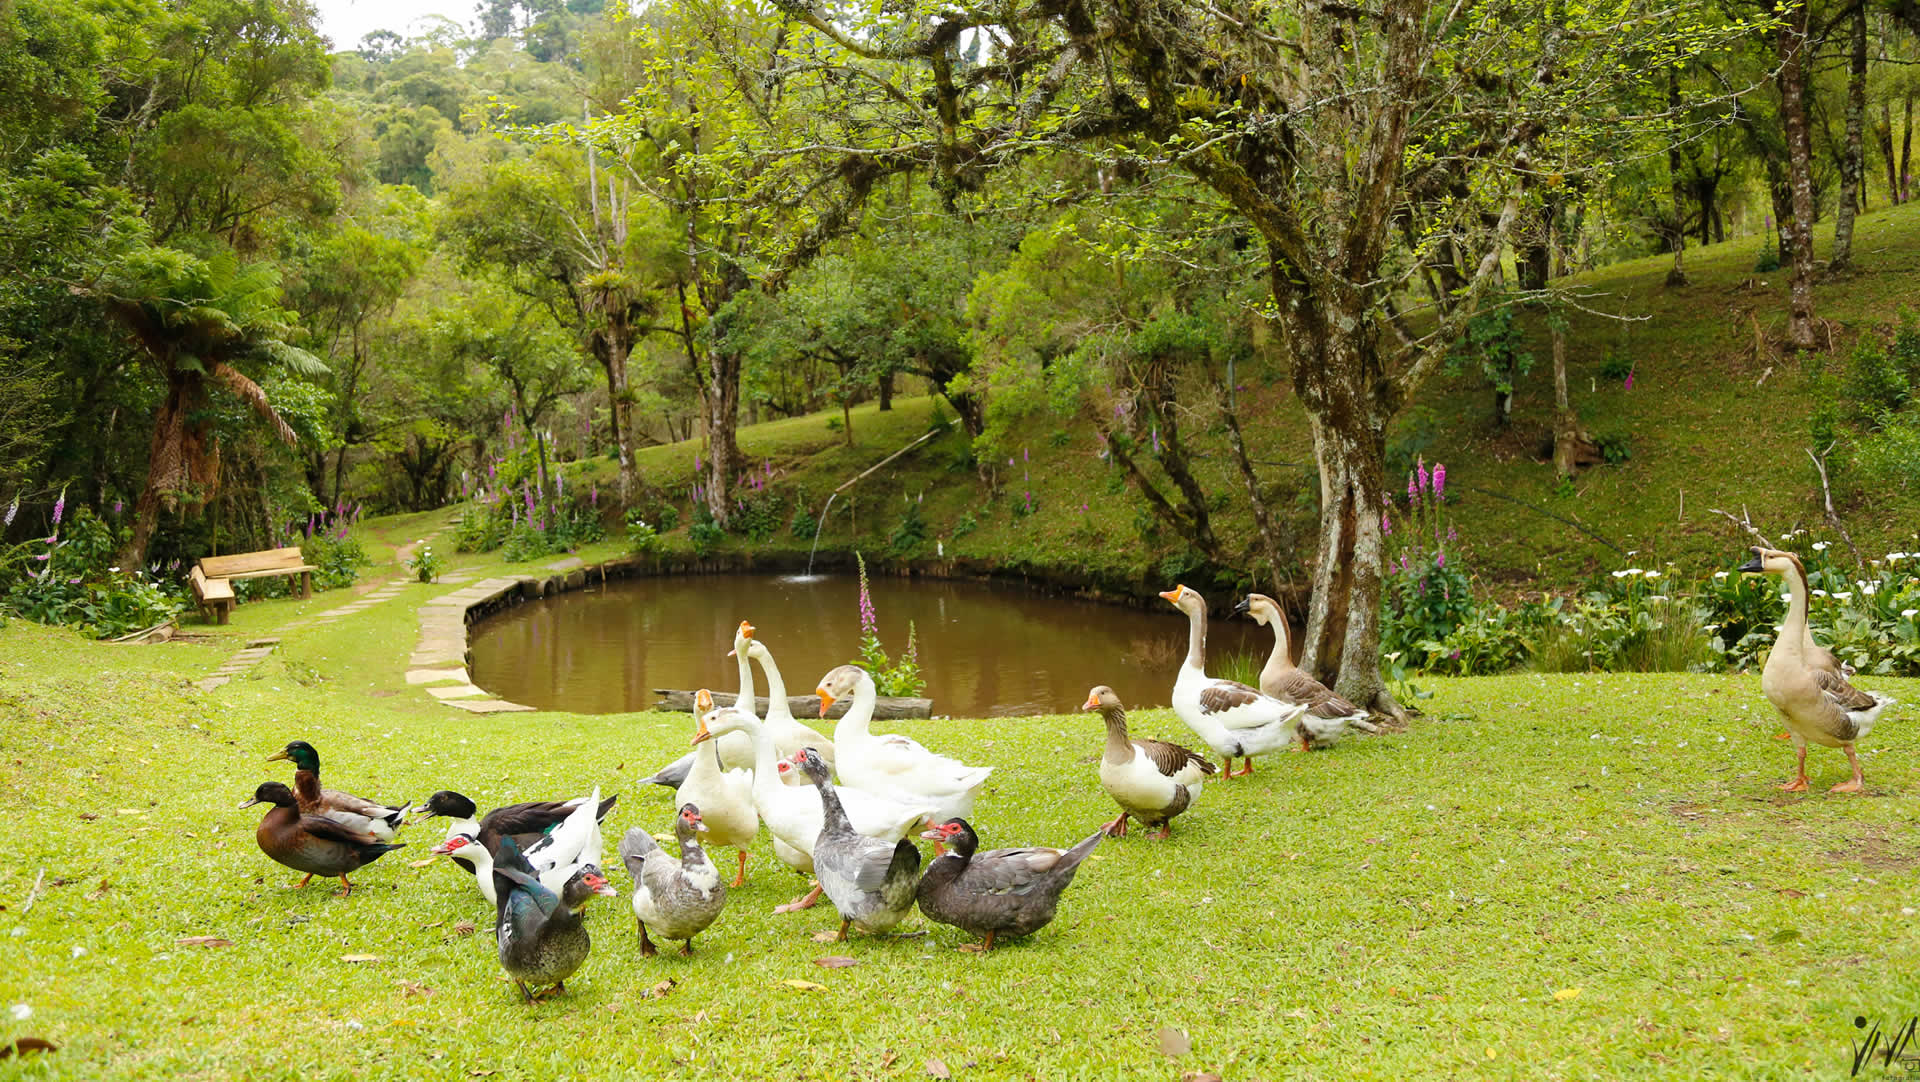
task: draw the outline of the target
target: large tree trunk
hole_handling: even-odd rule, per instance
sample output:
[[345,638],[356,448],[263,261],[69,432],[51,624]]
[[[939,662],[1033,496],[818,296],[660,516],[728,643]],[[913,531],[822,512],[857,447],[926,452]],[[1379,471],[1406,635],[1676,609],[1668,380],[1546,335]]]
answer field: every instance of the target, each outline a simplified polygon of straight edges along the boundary
[[877,383],[878,393],[878,411],[883,412],[891,411],[894,391],[894,372],[889,369],[879,374]]
[[1848,91],[1845,118],[1845,147],[1841,162],[1842,182],[1834,243],[1828,269],[1831,274],[1852,270],[1851,253],[1855,218],[1865,171],[1863,133],[1865,121],[1867,81],[1867,18],[1865,2],[1856,3],[1851,22]]
[[1793,349],[1808,350],[1815,348],[1813,285],[1815,270],[1812,230],[1815,219],[1810,137],[1806,95],[1808,80],[1809,10],[1803,2],[1789,9],[1777,37],[1780,66],[1777,77],[1781,98],[1781,117],[1787,145],[1787,175],[1791,204],[1791,219],[1782,223],[1783,259],[1790,267],[1790,304],[1788,342]]
[[732,511],[730,487],[738,468],[739,454],[737,439],[741,368],[741,357],[723,342],[717,342],[707,352],[709,376],[706,403],[706,422],[709,445],[706,484],[706,505],[713,520],[724,528],[730,523]]
[[134,523],[130,538],[117,557],[120,566],[134,571],[144,567],[147,549],[155,530],[163,501],[171,506],[186,469],[187,414],[198,395],[194,379],[170,379],[167,396],[156,418],[150,444],[148,477],[135,506]]

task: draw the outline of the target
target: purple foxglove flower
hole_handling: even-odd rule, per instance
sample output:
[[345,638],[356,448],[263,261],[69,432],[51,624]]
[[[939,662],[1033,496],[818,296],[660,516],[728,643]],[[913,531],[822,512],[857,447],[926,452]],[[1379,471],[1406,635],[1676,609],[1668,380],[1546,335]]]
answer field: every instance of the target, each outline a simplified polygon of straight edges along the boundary
[[1407,490],[1409,504],[1413,505],[1417,504],[1419,491],[1416,477],[1411,470],[1408,477]]
[[1157,424],[1152,427],[1152,443],[1155,454],[1159,454],[1161,449],[1160,442],[1158,438],[1157,428]]
[[46,561],[50,558],[50,554],[44,553],[42,554],[38,554],[33,558],[37,561]]
[[124,504],[122,500],[116,499],[113,506],[113,514],[117,516],[122,513]]
[[1630,370],[1624,381],[1624,385],[1623,389],[1627,391],[1631,391],[1633,387],[1633,372]]
[[1383,511],[1381,518],[1381,526],[1383,535],[1391,535],[1392,529],[1389,517],[1387,513]]
[[590,482],[590,506],[597,507],[597,482]]
[[1417,463],[1417,469],[1419,485],[1420,490],[1425,491],[1430,490],[1431,480],[1429,472],[1422,457]]
[[1432,474],[1432,479],[1434,495],[1437,499],[1444,500],[1444,487],[1446,472],[1444,465],[1436,462]]
[[697,451],[696,452],[694,467],[696,472],[702,470],[703,466],[703,459],[701,453]]
[[1030,454],[1028,449],[1023,446],[1022,455],[1023,462],[1030,462]]
[[1442,551],[1436,554],[1435,565],[1438,568],[1444,568],[1445,564],[1446,554]]
[[57,499],[53,512],[52,519],[53,524],[57,526],[61,521],[63,515],[65,504],[65,488],[63,488],[61,493]]
[[73,577],[68,580],[69,585],[74,585],[78,584],[83,580],[79,577]]

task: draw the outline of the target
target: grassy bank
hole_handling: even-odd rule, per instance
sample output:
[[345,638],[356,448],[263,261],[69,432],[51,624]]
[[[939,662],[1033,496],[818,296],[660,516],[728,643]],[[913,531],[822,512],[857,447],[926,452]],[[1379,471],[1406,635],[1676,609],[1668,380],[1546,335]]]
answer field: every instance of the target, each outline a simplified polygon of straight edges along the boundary
[[[1787,279],[1783,272],[1756,273],[1753,238],[1689,250],[1690,286],[1665,287],[1670,257],[1649,257],[1577,277],[1568,283],[1586,308],[1636,317],[1626,323],[1573,312],[1568,355],[1573,402],[1593,436],[1617,439],[1630,455],[1624,462],[1587,468],[1570,488],[1559,486],[1539,452],[1550,433],[1552,398],[1548,344],[1539,314],[1524,314],[1536,363],[1519,384],[1510,428],[1492,424],[1492,395],[1475,371],[1436,375],[1389,433],[1392,453],[1446,462],[1454,521],[1469,564],[1489,589],[1502,594],[1571,589],[1612,568],[1673,564],[1686,573],[1724,568],[1748,541],[1709,509],[1746,510],[1771,535],[1824,520],[1819,479],[1809,460],[1809,365],[1839,366],[1860,335],[1886,331],[1920,290],[1920,204],[1861,217],[1857,275],[1819,285],[1816,302],[1836,352],[1802,359],[1755,349],[1756,330],[1778,341],[1784,332]],[[851,550],[973,571],[1024,574],[1140,596],[1168,587],[1190,566],[1184,541],[1155,527],[1083,421],[1061,420],[1055,429],[1036,428],[1018,451],[976,468],[958,425],[836,499],[821,543],[831,559]],[[803,557],[812,540],[788,529],[792,516],[818,517],[829,491],[953,415],[926,397],[903,397],[888,414],[868,404],[851,411],[855,445],[846,446],[837,411],[745,427],[739,440],[753,464],[771,463],[784,502],[773,538],[757,544],[730,538],[728,547]],[[1241,370],[1247,441],[1295,551],[1297,579],[1314,540],[1317,488],[1307,427],[1279,359]],[[1848,476],[1837,456],[1833,492],[1839,512],[1866,554],[1909,548],[1920,492],[1870,491]],[[1207,491],[1221,495],[1215,530],[1254,558],[1253,525],[1219,425],[1188,432]],[[641,476],[680,504],[680,525],[668,543],[684,549],[699,446],[683,443],[639,452]],[[894,544],[911,502],[927,524],[923,540]],[[577,468],[606,489],[615,475],[612,462],[596,461]],[[1630,366],[1631,389],[1608,361]]]
[[[1668,1078],[1844,1076],[1855,1014],[1898,1025],[1920,1008],[1920,949],[1913,909],[1915,763],[1911,705],[1897,707],[1862,752],[1871,793],[1862,799],[1778,794],[1791,757],[1751,676],[1520,677],[1434,682],[1428,717],[1406,733],[1352,741],[1330,753],[1270,757],[1250,783],[1215,784],[1162,845],[1136,835],[1103,843],[1046,931],[983,957],[958,954],[958,932],[825,946],[809,936],[836,923],[828,909],[775,918],[769,911],[802,885],[758,845],[751,880],[690,958],[641,960],[624,898],[595,904],[596,952],[563,998],[525,1008],[492,959],[488,907],[444,859],[416,868],[438,829],[406,830],[411,846],[358,873],[353,897],[281,889],[296,877],[254,847],[258,810],[234,810],[258,781],[287,775],[263,757],[297,736],[321,748],[328,783],[375,796],[416,799],[451,786],[483,804],[619,790],[610,832],[668,824],[668,795],[631,782],[682,751],[692,723],[687,715],[458,714],[403,683],[417,605],[452,586],[422,586],[353,616],[290,634],[266,661],[210,695],[189,687],[248,638],[345,596],[242,605],[226,638],[150,647],[111,647],[17,621],[0,631],[0,902],[9,936],[0,1000],[31,1011],[0,1014],[0,1039],[45,1036],[59,1052],[0,1062],[0,1078],[924,1078],[934,1058],[960,1078],[1302,1077]],[[1112,813],[1094,775],[1098,720],[1072,715],[901,725],[940,750],[998,767],[975,817],[987,845],[1071,844]],[[1141,711],[1138,730],[1184,738],[1169,712]],[[1183,1030],[1193,1051],[1174,1060],[1159,1050],[1161,1028]],[[1815,753],[1819,787],[1845,776],[1837,753]],[[1914,703],[1920,682],[1862,681]],[[855,958],[850,969],[817,966],[829,954]],[[1103,679],[1093,658],[1080,683]],[[202,935],[231,946],[182,945]]]

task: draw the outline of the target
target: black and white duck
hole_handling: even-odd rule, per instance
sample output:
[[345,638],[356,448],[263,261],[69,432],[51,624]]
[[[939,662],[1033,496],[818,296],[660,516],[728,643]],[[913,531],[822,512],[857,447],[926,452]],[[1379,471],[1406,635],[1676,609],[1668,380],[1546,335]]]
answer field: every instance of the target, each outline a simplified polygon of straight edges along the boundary
[[823,807],[823,825],[813,848],[814,871],[822,889],[842,918],[838,939],[844,939],[850,926],[865,932],[887,932],[913,909],[921,855],[910,840],[903,838],[891,845],[854,831],[831,783],[825,762],[813,749],[804,749],[795,756],[820,797]]
[[383,841],[391,841],[412,810],[412,806],[389,806],[340,790],[322,788],[319,777],[320,759],[317,750],[303,739],[290,742],[280,751],[268,757],[267,761],[291,760],[296,768],[293,790],[302,814],[327,816],[354,830],[369,834]]
[[[514,833],[494,837],[488,846],[485,829],[455,831],[431,852],[452,857],[473,871],[477,888],[489,902],[496,902],[494,872],[505,842],[513,839],[524,861],[550,891],[558,891],[580,868],[600,866],[603,842],[598,820],[605,806],[596,787],[591,796],[580,800],[562,821],[544,833],[536,834],[532,843],[523,845]],[[472,819],[456,820],[456,828]]]
[[307,873],[294,887],[304,887],[316,875],[341,879],[341,896],[349,895],[353,888],[346,875],[405,845],[388,843],[325,816],[301,814],[294,792],[280,782],[266,782],[257,786],[253,798],[238,805],[242,809],[263,803],[274,805],[256,828],[256,841],[263,852],[285,866]]
[[557,893],[541,883],[511,837],[502,839],[499,855],[493,867],[496,896],[496,936],[499,961],[530,1003],[535,998],[528,986],[551,986],[553,994],[565,992],[564,980],[576,972],[590,954],[591,940],[584,921],[584,909],[595,895],[613,896],[618,894],[594,865],[584,865],[575,870]]
[[1061,893],[1071,884],[1079,867],[1106,834],[1104,827],[1070,849],[1027,847],[977,852],[978,837],[966,820],[957,817],[921,834],[923,838],[942,842],[950,851],[932,861],[915,892],[920,910],[928,919],[985,937],[982,943],[962,946],[965,951],[990,951],[997,937],[1014,938],[1030,934],[1053,921]]
[[[442,790],[434,793],[422,806],[427,818],[442,816],[450,819],[445,841],[460,837],[467,839],[450,849],[443,845],[434,850],[452,855],[456,866],[470,874],[475,874],[475,851],[466,848],[468,842],[477,842],[490,855],[497,851],[499,838],[512,836],[524,851],[554,830],[591,797],[583,796],[564,801],[521,802],[493,809],[484,817],[476,819],[477,807],[471,799],[456,791]],[[618,800],[617,794],[599,802],[596,819],[603,822]],[[483,887],[483,896],[490,893]]]
[[692,955],[692,938],[711,925],[726,905],[726,887],[717,868],[707,859],[697,835],[707,830],[698,807],[691,803],[681,806],[673,826],[681,857],[670,856],[643,828],[631,828],[620,842],[619,853],[636,886],[631,902],[637,919],[642,955],[651,957],[658,953],[648,934],[649,925],[663,939],[682,940],[684,955]]

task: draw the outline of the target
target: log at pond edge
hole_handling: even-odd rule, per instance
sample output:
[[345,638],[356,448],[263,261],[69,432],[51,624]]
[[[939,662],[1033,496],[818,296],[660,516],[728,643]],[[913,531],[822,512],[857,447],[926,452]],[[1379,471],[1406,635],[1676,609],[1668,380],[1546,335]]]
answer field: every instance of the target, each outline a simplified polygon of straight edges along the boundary
[[[925,719],[931,717],[931,700],[926,698],[892,697],[878,697],[873,717],[879,719]],[[654,693],[662,697],[654,709],[665,711],[693,713],[695,690],[654,689]],[[789,696],[789,707],[793,715],[804,722],[818,719],[820,701],[818,695]],[[843,716],[851,706],[851,696],[836,701],[827,714],[828,719],[837,719]],[[713,691],[712,696],[717,707],[731,706],[737,697],[736,693]],[[767,696],[756,697],[756,713],[764,717],[770,701]]]

